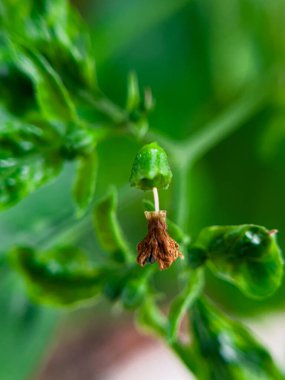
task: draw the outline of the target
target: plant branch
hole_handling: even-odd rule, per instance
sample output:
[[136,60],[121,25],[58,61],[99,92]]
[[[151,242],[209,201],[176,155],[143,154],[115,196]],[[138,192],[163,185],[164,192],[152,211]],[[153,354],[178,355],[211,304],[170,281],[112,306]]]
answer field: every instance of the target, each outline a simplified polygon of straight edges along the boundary
[[79,94],[81,98],[102,113],[108,117],[116,124],[122,123],[128,119],[128,115],[127,112],[113,102],[102,93],[98,93],[100,94],[96,96],[88,92],[82,90]]
[[257,112],[260,110],[271,93],[273,88],[271,81],[269,85],[264,84],[257,86],[249,91],[247,90],[237,101],[232,104],[219,116],[194,135],[189,137],[185,142],[181,143],[180,150],[180,158],[189,165],[197,161],[218,144],[225,139],[239,128]]
[[186,283],[184,289],[172,302],[168,317],[168,326],[167,335],[169,343],[174,343],[177,339],[179,332],[179,328],[183,318],[187,311],[193,304],[202,292],[204,285],[204,269],[192,270],[188,270],[183,274],[186,278]]
[[191,347],[183,345],[177,340],[172,342],[172,343],[168,341],[167,336],[168,326],[166,318],[157,306],[152,298],[148,297],[138,311],[138,316],[137,321],[140,327],[148,331],[152,334],[163,340],[176,354],[188,369],[195,374],[196,372],[196,368],[195,361],[193,357]]
[[187,217],[189,212],[188,207],[188,177],[189,169],[186,165],[182,165],[177,168],[175,173],[176,175],[176,190],[175,195],[176,215],[175,220],[180,227],[184,230],[186,229]]
[[169,143],[167,139],[162,139],[162,144],[165,140],[167,146],[172,154],[175,158],[174,165],[176,168],[176,197],[175,201],[176,209],[176,220],[178,225],[185,229],[189,212],[188,180],[189,173],[195,163],[214,147],[244,125],[246,121],[250,119],[254,114],[260,110],[272,92],[277,79],[271,77],[271,81],[255,87],[243,94],[237,101],[232,104],[215,120],[211,122],[192,136],[191,136],[184,142]]

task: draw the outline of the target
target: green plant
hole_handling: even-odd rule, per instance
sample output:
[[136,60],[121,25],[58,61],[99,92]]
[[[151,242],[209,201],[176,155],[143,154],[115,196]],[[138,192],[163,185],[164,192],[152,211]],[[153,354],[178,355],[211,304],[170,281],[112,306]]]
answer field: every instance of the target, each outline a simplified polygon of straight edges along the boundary
[[[181,142],[172,140],[149,128],[148,117],[154,106],[151,92],[148,88],[142,96],[136,75],[132,72],[129,77],[126,106],[120,107],[105,96],[99,87],[96,76],[94,55],[88,29],[74,8],[66,0],[14,1],[4,0],[0,6],[1,32],[0,36],[1,58],[1,80],[6,85],[0,88],[0,209],[11,207],[42,186],[57,177],[67,162],[76,162],[76,176],[72,192],[76,208],[76,217],[72,217],[64,227],[64,237],[58,230],[33,246],[19,245],[10,249],[1,262],[4,269],[9,267],[23,279],[30,297],[37,303],[60,307],[90,304],[102,297],[121,303],[124,308],[134,310],[138,324],[163,340],[199,379],[280,379],[284,377],[275,365],[267,351],[251,335],[246,329],[217,310],[204,295],[204,274],[206,265],[218,276],[233,284],[249,297],[264,298],[272,294],[281,284],[283,272],[283,259],[276,241],[276,232],[263,227],[250,224],[238,226],[216,226],[203,229],[195,241],[191,241],[186,222],[188,210],[187,172],[209,151],[239,127],[279,91],[279,71],[273,70],[269,80],[246,91],[216,120]],[[117,191],[112,186],[101,199],[94,197],[99,163],[97,150],[103,142],[116,137],[132,139],[142,146],[155,140],[165,149],[169,156],[177,188],[174,195],[176,213],[167,221],[169,234],[179,244],[185,260],[175,264],[184,289],[170,302],[168,313],[164,313],[159,306],[153,279],[157,273],[156,264],[140,268],[135,262],[134,246],[127,240],[117,216]],[[168,187],[172,176],[164,150],[154,143],[140,150],[139,157],[153,147],[158,155],[136,159],[131,178],[131,184],[144,190]],[[76,241],[93,220],[98,242],[105,254],[102,259],[93,254],[91,258],[82,250],[76,247]],[[180,323],[186,316],[194,342],[184,344],[180,335]],[[157,197],[154,205],[145,199],[145,205],[149,212],[159,212]],[[66,234],[73,235],[71,244],[65,244]],[[148,252],[148,259],[143,258],[143,264],[153,261]],[[26,96],[19,99],[18,94],[25,90]],[[178,258],[179,252],[177,246],[173,258]]]

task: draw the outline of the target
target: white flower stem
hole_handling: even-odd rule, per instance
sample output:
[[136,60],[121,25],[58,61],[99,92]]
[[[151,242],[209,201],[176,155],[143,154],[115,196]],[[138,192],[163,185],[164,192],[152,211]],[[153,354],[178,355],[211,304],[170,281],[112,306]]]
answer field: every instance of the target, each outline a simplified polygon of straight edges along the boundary
[[155,212],[159,212],[159,200],[158,191],[156,187],[153,188],[154,204],[155,208]]

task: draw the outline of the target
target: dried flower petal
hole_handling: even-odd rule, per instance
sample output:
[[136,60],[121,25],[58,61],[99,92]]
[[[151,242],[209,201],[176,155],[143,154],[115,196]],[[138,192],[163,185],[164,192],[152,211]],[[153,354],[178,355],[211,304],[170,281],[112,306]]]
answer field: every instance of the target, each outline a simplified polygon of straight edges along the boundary
[[167,269],[178,257],[185,258],[179,250],[179,245],[175,240],[171,239],[167,232],[166,217],[166,211],[152,212],[145,211],[145,215],[148,222],[148,233],[146,237],[138,244],[137,248],[138,254],[137,261],[143,268],[144,264],[158,262],[160,271],[161,270]]

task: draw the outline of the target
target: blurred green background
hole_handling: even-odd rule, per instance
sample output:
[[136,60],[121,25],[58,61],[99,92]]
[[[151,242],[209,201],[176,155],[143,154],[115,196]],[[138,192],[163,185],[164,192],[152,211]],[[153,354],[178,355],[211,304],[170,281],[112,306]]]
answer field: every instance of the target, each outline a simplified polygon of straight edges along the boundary
[[[150,85],[157,105],[150,118],[150,127],[175,141],[183,140],[200,130],[249,92],[258,97],[276,70],[280,76],[279,88],[264,103],[241,122],[237,130],[217,145],[198,162],[188,174],[187,203],[189,207],[186,229],[194,238],[204,226],[251,223],[279,229],[278,240],[284,252],[285,246],[285,137],[284,86],[285,36],[284,32],[285,2],[281,0],[268,1],[262,0],[155,0],[103,0],[73,1],[91,28],[99,85],[116,104],[125,105],[127,75],[130,70],[136,70],[142,88]],[[119,317],[110,317],[108,303],[78,313],[57,311],[34,305],[26,298],[21,281],[4,267],[0,273],[0,379],[7,380],[29,379],[41,366],[41,359],[56,337],[53,333],[58,330],[58,321],[67,321],[75,332],[91,319],[95,324],[108,316],[114,324]],[[0,214],[0,255],[4,255],[11,246],[18,243],[41,244],[62,231],[60,238],[68,241],[74,238],[73,232],[65,235],[65,227],[74,216],[74,208],[70,193],[71,184],[74,176],[74,165],[66,164],[63,171],[56,180],[29,196],[23,202]],[[134,248],[145,232],[142,201],[144,195],[127,187],[133,157],[141,144],[127,137],[117,137],[102,143],[99,147],[100,164],[95,198],[105,193],[111,183],[119,187],[119,217],[126,234]],[[249,316],[285,308],[284,286],[270,299],[258,302],[246,299],[235,287],[207,275],[207,292],[227,310],[238,316]],[[100,251],[89,220],[82,220],[79,246],[87,248],[92,256]],[[168,295],[174,294],[173,284],[177,275],[177,268],[171,268],[167,277],[162,273],[157,276],[157,288]],[[175,194],[175,174],[170,191],[162,193],[162,205],[174,218],[176,209]]]

